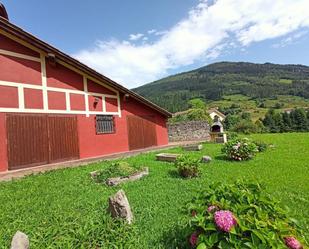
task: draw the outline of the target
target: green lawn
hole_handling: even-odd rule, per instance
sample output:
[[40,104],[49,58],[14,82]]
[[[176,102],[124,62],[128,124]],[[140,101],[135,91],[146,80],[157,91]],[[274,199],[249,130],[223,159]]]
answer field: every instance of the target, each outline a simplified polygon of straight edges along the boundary
[[[255,135],[251,137],[276,145],[274,149],[270,149],[248,162],[232,162],[223,160],[220,151],[221,145],[206,143],[202,152],[189,152],[199,157],[206,154],[212,156],[213,160],[210,165],[204,165],[202,177],[197,179],[183,180],[173,173],[173,164],[155,161],[155,153],[144,154],[127,160],[150,167],[150,175],[142,180],[125,184],[120,187],[111,188],[93,183],[89,176],[89,172],[104,167],[104,164],[95,164],[84,167],[59,170],[6,183],[0,183],[0,248],[8,248],[12,236],[18,230],[24,231],[31,237],[31,248],[164,248],[169,249],[174,248],[177,243],[173,238],[181,238],[181,232],[177,229],[179,224],[185,220],[186,216],[183,212],[183,207],[192,197],[194,193],[213,181],[226,182],[232,182],[240,178],[261,182],[265,184],[268,191],[280,200],[282,204],[289,207],[291,216],[299,220],[307,240],[309,240],[309,133],[277,134]],[[107,198],[121,188],[125,189],[135,216],[135,222],[133,226],[129,227],[113,221],[106,213]],[[175,152],[182,152],[180,148],[168,150]]]

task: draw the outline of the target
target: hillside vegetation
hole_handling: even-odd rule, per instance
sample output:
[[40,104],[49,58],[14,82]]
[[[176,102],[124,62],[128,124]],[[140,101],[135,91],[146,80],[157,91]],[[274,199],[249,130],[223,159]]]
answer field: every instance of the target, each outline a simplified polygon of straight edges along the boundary
[[266,113],[267,109],[278,102],[283,103],[279,108],[309,107],[309,67],[301,65],[282,65],[267,63],[263,64],[259,64],[240,62],[222,62],[211,64],[206,66],[192,71],[174,75],[140,87],[133,90],[152,101],[172,112],[182,111],[188,109],[188,100],[195,98],[201,98],[210,106],[226,107],[240,100],[247,109],[254,110],[258,107],[261,114],[256,114],[257,118]]

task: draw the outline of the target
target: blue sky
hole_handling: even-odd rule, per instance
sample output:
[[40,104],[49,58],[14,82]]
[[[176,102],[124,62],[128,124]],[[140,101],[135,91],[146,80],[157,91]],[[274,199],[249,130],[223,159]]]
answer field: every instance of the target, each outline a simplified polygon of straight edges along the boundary
[[309,0],[219,0],[215,1],[197,0],[158,0],[154,1],[136,0],[125,1],[115,0],[111,1],[93,0],[89,1],[57,0],[49,1],[29,0],[25,1],[11,0],[2,0],[8,11],[11,22],[87,64],[109,77],[130,88],[141,85],[166,76],[195,68],[218,61],[245,61],[262,63],[269,62],[285,64],[302,64],[309,65]]

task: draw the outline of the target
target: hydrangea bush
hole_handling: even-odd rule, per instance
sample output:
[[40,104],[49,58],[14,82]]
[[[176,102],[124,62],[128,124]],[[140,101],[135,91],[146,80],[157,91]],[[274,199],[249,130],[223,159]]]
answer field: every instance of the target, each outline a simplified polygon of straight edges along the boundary
[[229,159],[239,161],[248,160],[254,157],[257,152],[258,152],[258,148],[255,143],[246,138],[242,138],[238,139],[237,137],[237,139],[229,141],[222,147],[222,151]]
[[299,240],[302,236],[294,220],[287,217],[286,211],[279,206],[278,202],[268,195],[260,184],[255,184],[238,181],[233,184],[213,184],[198,194],[188,206],[190,217],[188,225],[189,229],[188,239],[188,243],[191,248],[204,249],[214,249],[221,248],[225,249],[236,248],[243,249],[247,248],[266,249],[274,248],[278,249],[282,248],[302,249],[304,243]]
[[266,151],[268,146],[265,142],[261,141],[254,141],[255,146],[256,145],[259,152],[264,152]]
[[199,176],[200,172],[200,166],[201,164],[200,159],[193,158],[188,155],[182,155],[178,157],[175,162],[175,167],[177,168],[179,175],[185,178],[190,178]]

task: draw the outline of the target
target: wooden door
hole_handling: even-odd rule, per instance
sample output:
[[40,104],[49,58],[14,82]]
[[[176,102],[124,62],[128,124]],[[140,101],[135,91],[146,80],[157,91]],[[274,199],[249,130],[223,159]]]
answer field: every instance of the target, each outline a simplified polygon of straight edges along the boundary
[[24,168],[45,164],[49,163],[49,150],[48,137],[47,120],[46,116],[32,115],[22,115],[8,114],[6,117],[7,141],[8,151],[8,160],[9,170]]
[[77,128],[77,119],[78,118],[74,117],[52,116],[48,116],[48,121],[49,143],[50,149],[49,160],[51,164],[55,162],[71,160],[79,158],[78,135]]
[[131,150],[135,150],[149,147],[158,145],[157,144],[157,140],[155,123],[150,120],[154,120],[151,116],[141,117],[130,115],[131,116],[127,116],[127,125],[128,133],[129,149]]
[[8,150],[8,162],[9,170],[19,169],[61,161],[70,160],[79,158],[78,141],[77,121],[76,117],[57,116],[22,114],[7,114],[6,118]]

